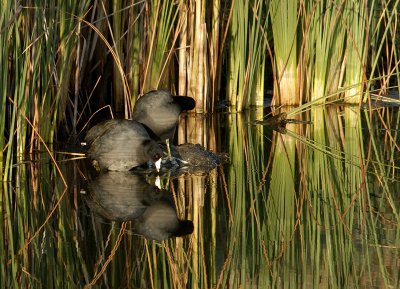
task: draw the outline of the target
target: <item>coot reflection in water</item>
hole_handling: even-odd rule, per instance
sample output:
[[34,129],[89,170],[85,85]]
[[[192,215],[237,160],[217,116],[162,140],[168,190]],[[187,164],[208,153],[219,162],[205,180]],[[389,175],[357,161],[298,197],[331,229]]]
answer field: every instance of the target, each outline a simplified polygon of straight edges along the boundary
[[88,205],[94,213],[106,219],[114,221],[132,221],[135,232],[143,236],[148,239],[160,241],[173,237],[184,236],[193,233],[193,222],[189,220],[181,220],[179,219],[170,193],[146,182],[143,177],[132,172],[120,172],[106,171],[100,173],[96,178],[88,182],[87,187],[88,190],[85,199]]

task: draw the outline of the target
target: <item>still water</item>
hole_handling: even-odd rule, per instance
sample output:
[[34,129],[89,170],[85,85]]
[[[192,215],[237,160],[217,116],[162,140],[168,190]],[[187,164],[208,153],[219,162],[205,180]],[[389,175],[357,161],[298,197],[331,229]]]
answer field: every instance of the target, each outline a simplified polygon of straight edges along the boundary
[[292,118],[302,121],[290,123],[278,132],[267,126],[254,125],[254,120],[265,118],[269,110],[250,111],[242,114],[224,113],[209,116],[187,115],[181,119],[177,137],[179,143],[197,143],[214,152],[229,154],[228,162],[209,170],[163,171],[160,180],[162,191],[155,186],[156,175],[143,173],[105,173],[92,177],[81,160],[72,160],[74,156],[56,153],[57,165],[50,161],[47,153],[37,153],[35,161],[15,167],[15,183],[2,185],[2,213],[0,253],[4,264],[1,269],[1,286],[13,288],[399,288],[400,257],[399,199],[399,109],[387,107],[360,111],[356,108],[334,106],[326,108],[313,108]]

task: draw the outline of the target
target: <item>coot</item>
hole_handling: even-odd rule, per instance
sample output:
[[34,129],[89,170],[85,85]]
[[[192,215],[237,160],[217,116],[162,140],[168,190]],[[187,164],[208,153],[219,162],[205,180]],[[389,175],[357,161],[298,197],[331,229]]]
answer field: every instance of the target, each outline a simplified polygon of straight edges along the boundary
[[147,93],[140,97],[136,103],[133,112],[133,119],[148,126],[162,141],[168,139],[172,140],[174,135],[175,129],[181,112],[187,110],[192,110],[195,106],[195,101],[193,98],[186,96],[173,96],[168,91],[162,90],[155,90]]
[[91,128],[88,132],[85,138],[86,145],[88,146],[87,155],[101,170],[122,171],[126,171],[150,161],[154,162],[161,158],[163,152],[159,144],[154,138],[154,134],[144,125],[138,122],[132,120],[116,119],[111,119],[98,124]]

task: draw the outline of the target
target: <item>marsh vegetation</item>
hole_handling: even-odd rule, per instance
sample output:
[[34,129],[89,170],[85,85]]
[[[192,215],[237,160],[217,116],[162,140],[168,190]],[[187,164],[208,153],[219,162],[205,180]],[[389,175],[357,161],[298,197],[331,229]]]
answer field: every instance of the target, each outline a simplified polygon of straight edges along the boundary
[[[399,183],[399,95],[400,65],[399,1],[289,1],[72,1],[21,1],[3,1],[0,11],[0,238],[0,288],[309,288],[399,288]],[[104,118],[130,118],[138,96],[150,90],[161,88],[196,99],[196,110],[180,119],[176,142],[200,144],[211,151],[228,153],[230,162],[209,172],[163,176],[160,183],[172,198],[179,218],[192,220],[195,229],[190,236],[157,242],[136,235],[132,221],[108,221],[94,213],[81,189],[85,187],[85,172],[79,164],[82,155],[78,146],[88,128]],[[292,120],[279,132],[253,122],[283,112]]]

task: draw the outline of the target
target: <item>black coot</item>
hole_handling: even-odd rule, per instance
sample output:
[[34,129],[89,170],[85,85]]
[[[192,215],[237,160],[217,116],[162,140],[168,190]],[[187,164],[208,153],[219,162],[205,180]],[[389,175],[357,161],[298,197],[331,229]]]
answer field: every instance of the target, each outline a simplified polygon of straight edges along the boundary
[[133,120],[113,119],[102,122],[96,125],[89,130],[85,138],[86,145],[88,146],[87,155],[101,170],[122,171],[126,171],[132,168],[143,164],[149,161],[155,162],[162,157],[162,149],[158,143],[154,138],[154,134],[144,125]]
[[187,110],[192,110],[195,106],[195,101],[193,98],[185,96],[173,96],[168,91],[162,90],[155,90],[147,93],[140,97],[136,103],[133,112],[133,119],[148,126],[162,141],[168,139],[172,140],[174,135],[175,129],[181,112]]

